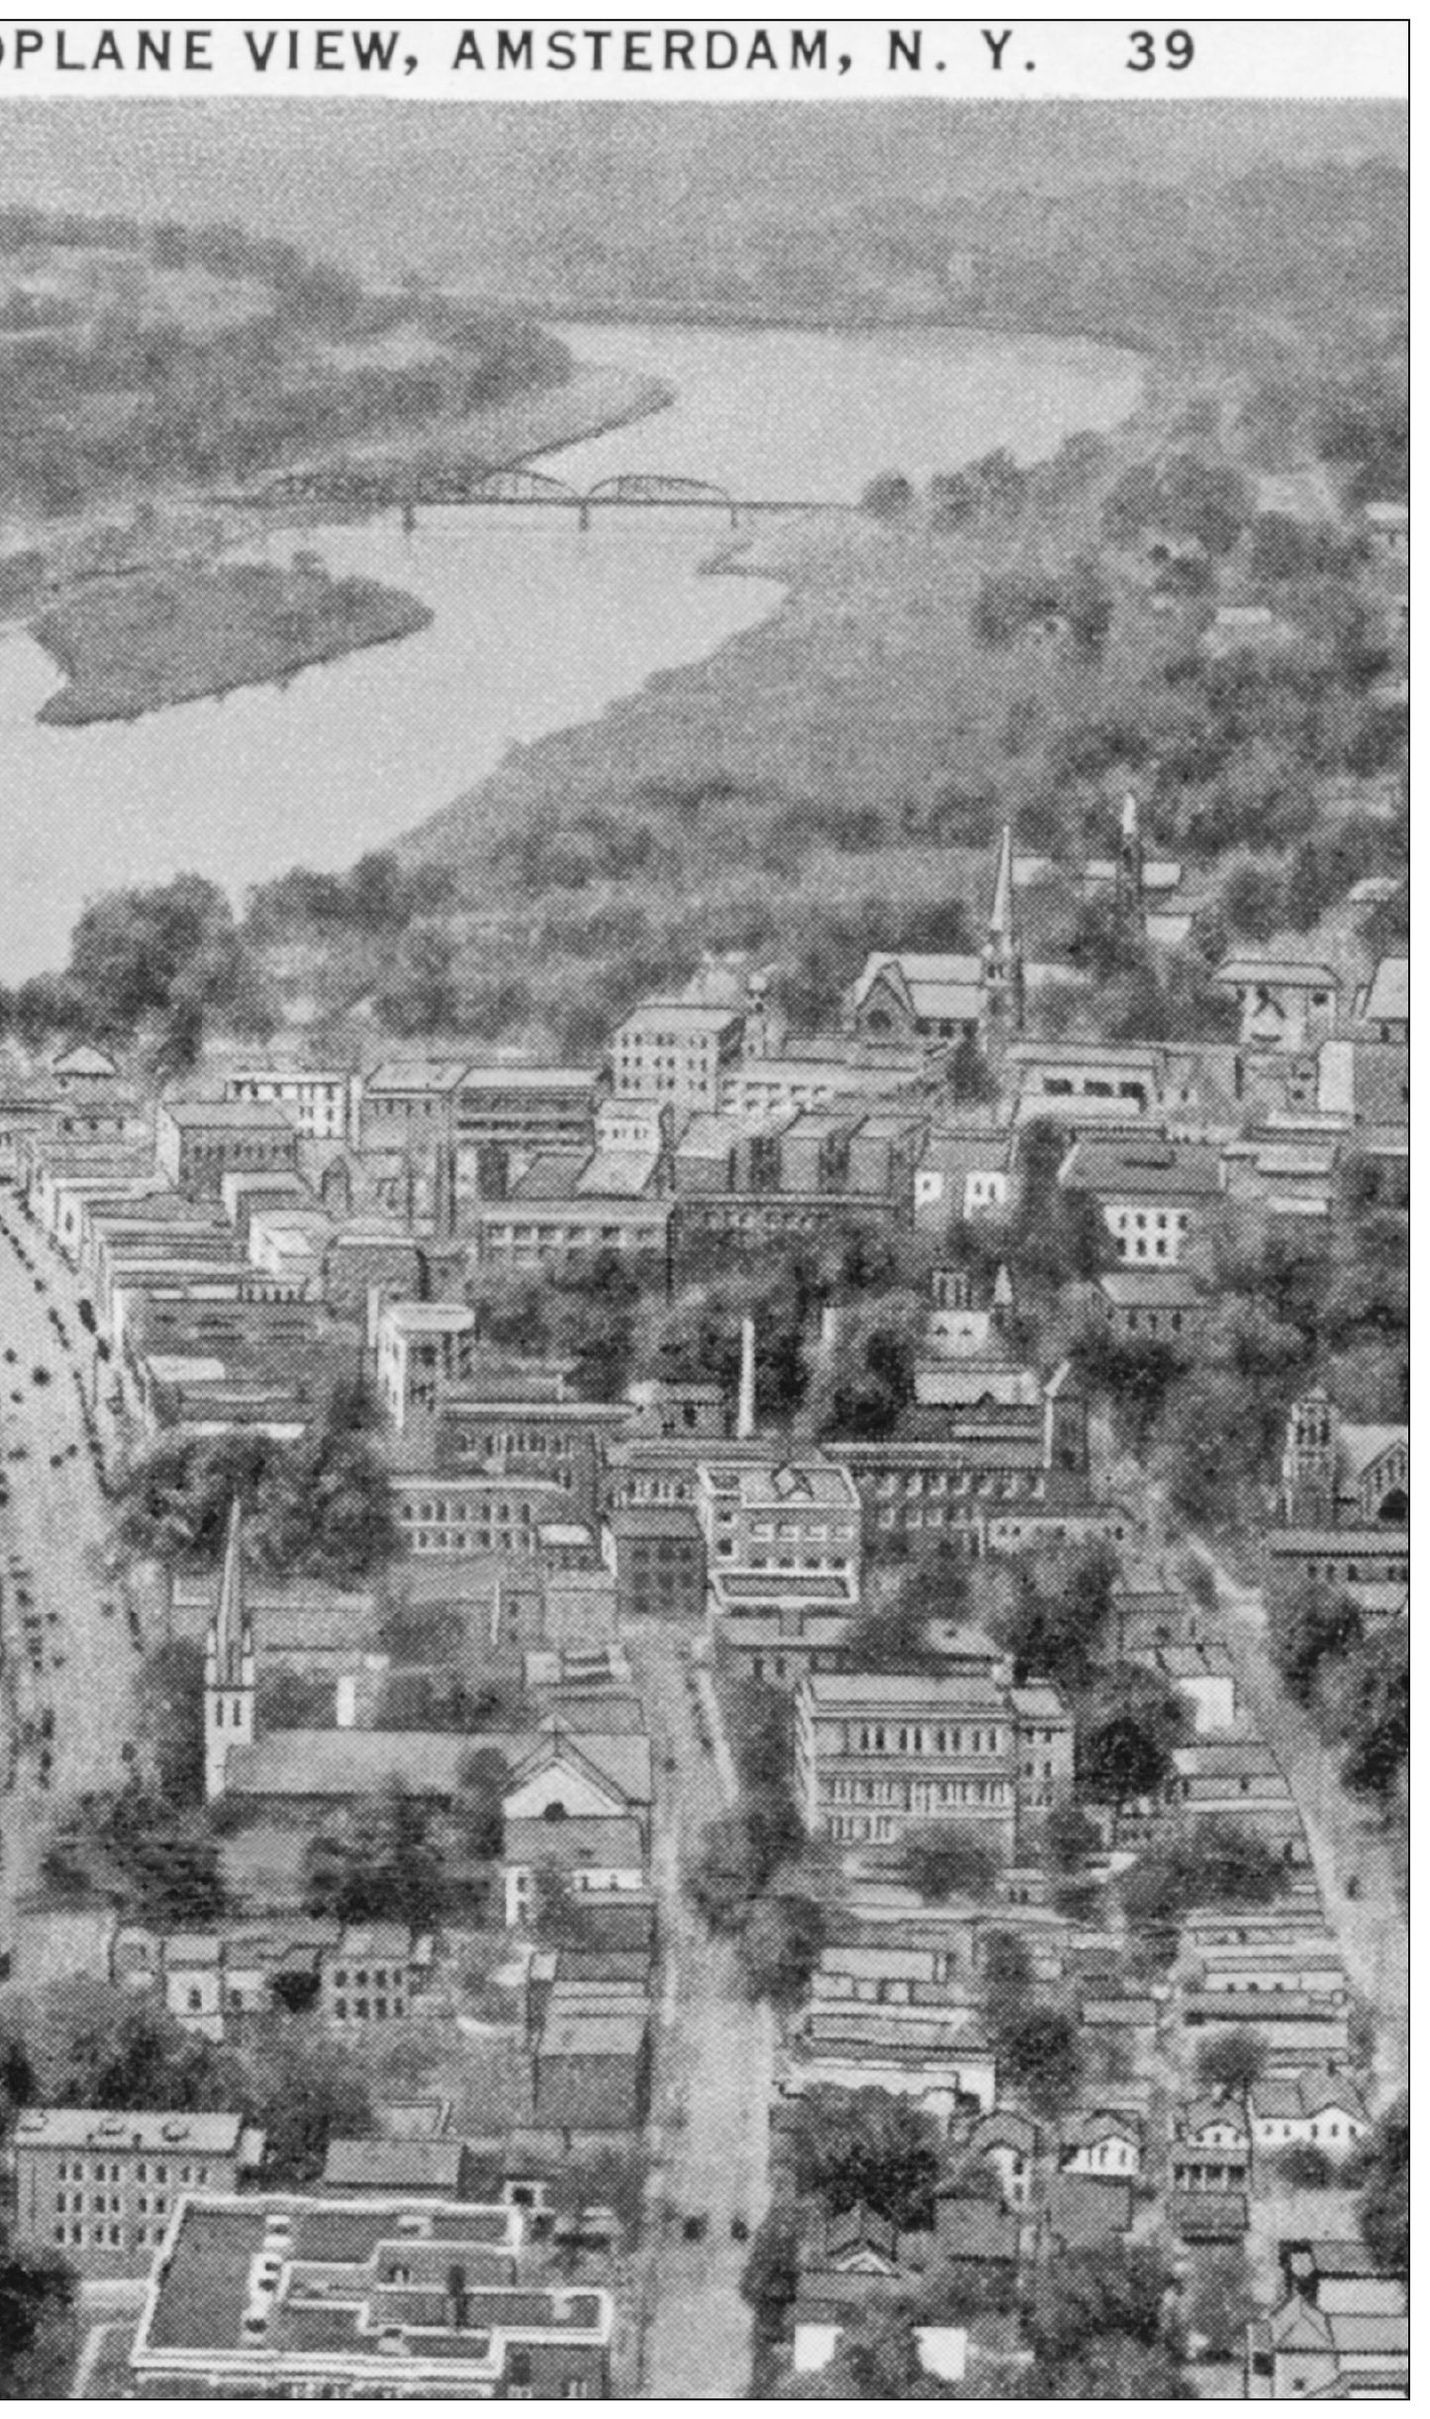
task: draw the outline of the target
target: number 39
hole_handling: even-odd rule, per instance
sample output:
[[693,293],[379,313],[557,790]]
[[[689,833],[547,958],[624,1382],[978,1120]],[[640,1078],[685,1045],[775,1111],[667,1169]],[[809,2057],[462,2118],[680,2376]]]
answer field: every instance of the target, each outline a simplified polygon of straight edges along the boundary
[[1181,71],[1190,66],[1195,55],[1195,46],[1191,35],[1183,29],[1174,29],[1165,36],[1160,45],[1157,36],[1145,29],[1136,29],[1130,35],[1132,55],[1126,63],[1129,72],[1146,73],[1163,63],[1171,71]]

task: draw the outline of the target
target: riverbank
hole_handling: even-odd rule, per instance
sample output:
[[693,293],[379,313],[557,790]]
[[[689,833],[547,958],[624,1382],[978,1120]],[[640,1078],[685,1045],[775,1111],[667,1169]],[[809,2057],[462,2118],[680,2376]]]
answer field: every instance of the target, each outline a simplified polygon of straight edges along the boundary
[[291,568],[241,563],[158,573],[147,571],[72,595],[35,620],[31,634],[61,668],[67,685],[42,705],[39,721],[68,728],[136,717],[171,706],[257,684],[286,681],[308,666],[329,662],[355,650],[395,642],[429,626],[432,611],[412,596],[363,578],[333,579],[316,558],[299,556]]

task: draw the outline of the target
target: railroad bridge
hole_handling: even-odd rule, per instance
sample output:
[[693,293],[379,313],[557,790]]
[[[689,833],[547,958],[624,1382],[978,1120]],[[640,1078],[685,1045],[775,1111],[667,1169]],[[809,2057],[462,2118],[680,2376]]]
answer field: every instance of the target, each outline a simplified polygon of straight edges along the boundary
[[825,499],[741,499],[716,482],[685,474],[631,471],[609,476],[585,491],[551,473],[523,466],[499,470],[455,463],[416,466],[408,476],[375,467],[335,464],[288,472],[265,489],[257,501],[268,504],[329,501],[399,509],[408,527],[414,526],[419,508],[460,506],[465,508],[540,507],[573,512],[582,531],[588,530],[596,513],[625,509],[683,509],[719,512],[737,529],[743,515],[759,512],[805,512],[838,509]]

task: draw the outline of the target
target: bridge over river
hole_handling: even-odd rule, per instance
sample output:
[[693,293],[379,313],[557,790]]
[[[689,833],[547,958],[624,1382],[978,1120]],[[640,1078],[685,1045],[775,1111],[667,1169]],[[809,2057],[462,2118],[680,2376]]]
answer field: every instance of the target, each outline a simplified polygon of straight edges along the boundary
[[736,529],[744,516],[759,513],[817,512],[852,509],[847,503],[819,498],[738,497],[719,484],[687,475],[633,471],[607,477],[585,491],[547,472],[518,466],[494,471],[482,465],[414,465],[398,474],[389,467],[347,463],[292,470],[244,501],[264,507],[287,507],[296,503],[399,510],[408,526],[414,526],[419,508],[547,508],[574,514],[581,530],[589,529],[594,515],[612,510],[669,509],[719,512]]

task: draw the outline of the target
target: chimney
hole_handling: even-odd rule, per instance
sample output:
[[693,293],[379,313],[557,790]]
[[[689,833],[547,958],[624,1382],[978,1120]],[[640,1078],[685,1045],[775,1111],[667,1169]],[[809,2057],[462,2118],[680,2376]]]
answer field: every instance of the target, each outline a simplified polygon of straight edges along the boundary
[[754,1438],[756,1425],[755,1358],[755,1331],[753,1318],[746,1316],[741,1324],[741,1356],[736,1434],[738,1441],[748,1441]]
[[827,1359],[832,1359],[837,1348],[839,1327],[839,1312],[837,1304],[829,1303],[822,1308],[820,1327],[820,1352]]

